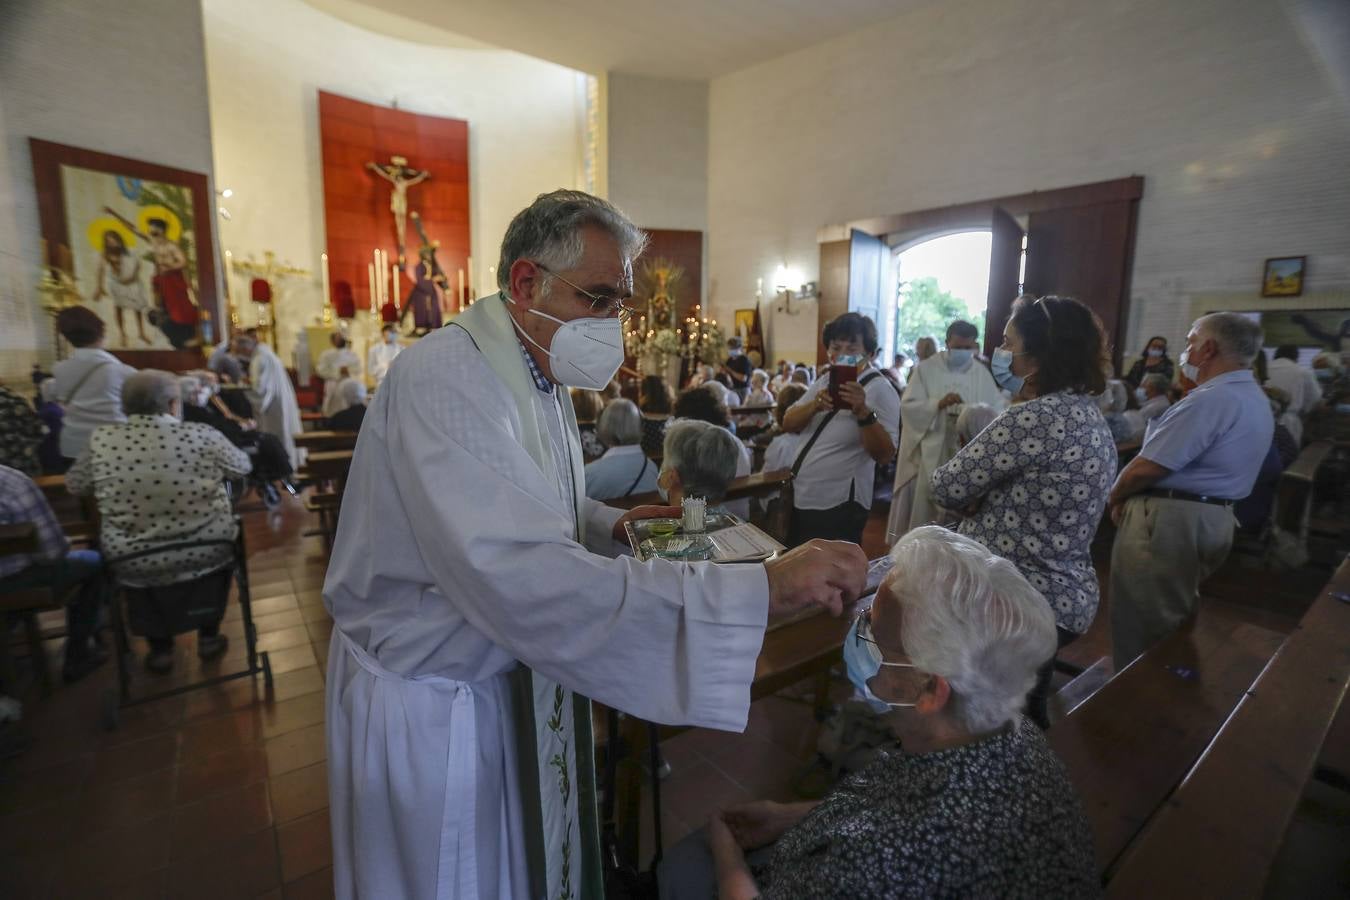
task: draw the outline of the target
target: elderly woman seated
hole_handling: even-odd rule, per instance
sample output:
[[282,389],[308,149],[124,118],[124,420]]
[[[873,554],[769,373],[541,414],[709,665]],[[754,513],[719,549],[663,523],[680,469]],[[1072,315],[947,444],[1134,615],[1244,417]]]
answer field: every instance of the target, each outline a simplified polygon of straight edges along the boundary
[[891,554],[894,564],[869,611],[864,611],[845,638],[844,659],[851,682],[900,739],[899,747],[838,784],[823,800],[799,803],[751,802],[717,812],[706,830],[675,846],[662,865],[662,898],[712,897],[714,873],[719,898],[1003,897],[1077,897],[1100,893],[1089,826],[1063,767],[1036,726],[1019,713],[1040,664],[1056,649],[1055,624],[1048,605],[1014,566],[974,540],[933,525],[912,530],[898,541]]
[[[173,667],[173,635],[190,627],[198,627],[198,654],[208,660],[224,652],[228,640],[218,632],[229,583],[237,527],[224,483],[225,477],[246,475],[252,470],[248,456],[209,425],[182,422],[182,400],[178,378],[163,371],[147,370],[130,375],[123,384],[121,400],[127,423],[96,428],[85,451],[66,475],[67,487],[74,494],[95,496],[101,519],[100,546],[119,584],[131,589],[130,615],[133,632],[146,635],[151,649],[145,663],[152,671],[163,672]],[[218,577],[207,585],[201,580],[214,573]]]
[[1000,411],[985,403],[974,403],[964,406],[957,419],[956,426],[958,444],[963,447],[999,416]]
[[722,501],[729,485],[735,478],[743,447],[726,429],[706,422],[694,420],[675,420],[667,429],[660,475],[657,480],[658,488],[673,506],[679,506],[686,495],[704,498],[710,509]]
[[607,448],[600,457],[585,466],[586,496],[596,500],[608,500],[656,490],[657,467],[642,451],[641,442],[643,434],[642,418],[636,403],[622,398],[611,401],[599,414],[597,429],[599,441]]
[[367,391],[365,384],[357,378],[347,377],[338,382],[334,390],[333,401],[331,406],[334,411],[324,422],[329,430],[359,432],[366,411]]

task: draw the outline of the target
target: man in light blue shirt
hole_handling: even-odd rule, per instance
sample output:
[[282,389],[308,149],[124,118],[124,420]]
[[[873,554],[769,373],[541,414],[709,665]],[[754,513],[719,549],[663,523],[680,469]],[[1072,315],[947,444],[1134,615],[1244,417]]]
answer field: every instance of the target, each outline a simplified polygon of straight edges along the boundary
[[604,454],[585,466],[585,492],[587,497],[596,500],[610,500],[653,491],[657,488],[658,466],[646,457],[641,447],[642,427],[641,415],[636,405],[629,400],[617,399],[607,404],[598,417],[597,435],[607,449]]
[[1114,657],[1117,671],[1181,625],[1197,609],[1199,584],[1223,564],[1231,548],[1235,524],[1232,505],[1250,494],[1273,436],[1275,417],[1250,368],[1264,338],[1258,324],[1238,314],[1216,313],[1199,318],[1191,327],[1180,362],[1184,374],[1199,385],[1182,400],[1150,423],[1139,455],[1119,473],[1110,497],[1110,514],[1118,529],[1113,549],[1110,588]]

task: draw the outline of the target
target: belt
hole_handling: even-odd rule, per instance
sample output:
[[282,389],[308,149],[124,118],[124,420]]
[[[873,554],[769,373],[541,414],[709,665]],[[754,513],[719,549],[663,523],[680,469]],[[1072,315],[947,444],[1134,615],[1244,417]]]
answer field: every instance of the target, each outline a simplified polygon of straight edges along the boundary
[[1149,489],[1143,492],[1145,495],[1214,505],[1226,507],[1233,507],[1235,500],[1199,495],[1172,489]]

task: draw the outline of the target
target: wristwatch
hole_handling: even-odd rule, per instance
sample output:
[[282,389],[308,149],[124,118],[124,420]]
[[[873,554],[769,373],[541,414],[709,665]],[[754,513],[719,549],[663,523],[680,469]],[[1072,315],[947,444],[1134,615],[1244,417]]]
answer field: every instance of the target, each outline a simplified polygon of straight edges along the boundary
[[856,420],[859,427],[866,427],[878,422],[878,416],[875,411],[871,411],[866,417]]

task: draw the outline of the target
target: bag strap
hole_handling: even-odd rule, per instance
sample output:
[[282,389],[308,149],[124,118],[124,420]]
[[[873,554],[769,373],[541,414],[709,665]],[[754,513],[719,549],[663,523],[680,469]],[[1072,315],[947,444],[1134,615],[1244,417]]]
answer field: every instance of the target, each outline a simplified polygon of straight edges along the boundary
[[100,370],[111,364],[111,363],[105,360],[87,370],[85,374],[79,379],[75,385],[61,401],[62,406],[68,406],[71,401],[77,396],[80,390],[93,375]]
[[622,496],[629,497],[641,481],[646,471],[649,464],[649,460],[644,453],[642,468],[634,481]]
[[792,476],[796,478],[809,452],[831,420],[838,414],[839,410],[834,408],[821,421],[812,435],[800,451],[791,469]]

